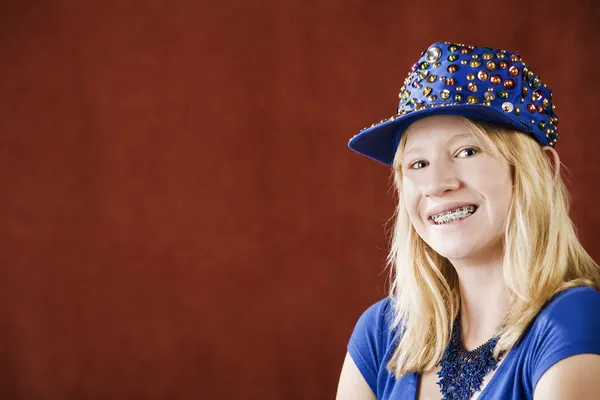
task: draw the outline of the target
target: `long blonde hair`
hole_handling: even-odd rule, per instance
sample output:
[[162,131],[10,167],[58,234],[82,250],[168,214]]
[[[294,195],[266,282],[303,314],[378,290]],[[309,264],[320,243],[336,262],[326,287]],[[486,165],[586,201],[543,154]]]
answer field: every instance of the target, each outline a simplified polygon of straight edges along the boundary
[[[503,274],[509,298],[509,308],[497,331],[499,339],[494,352],[495,357],[499,357],[501,351],[510,351],[547,301],[558,292],[577,286],[590,286],[600,291],[600,268],[583,248],[569,215],[570,198],[562,177],[554,178],[552,163],[541,148],[540,144],[527,134],[484,122],[476,122],[464,118],[465,128],[498,158],[506,160],[511,166],[514,188],[508,211],[504,233]],[[452,324],[459,311],[460,299],[457,274],[448,260],[437,253],[417,234],[410,221],[402,196],[402,169],[400,163],[408,134],[402,136],[393,166],[394,182],[398,197],[390,250],[387,261],[390,283],[389,295],[393,308],[392,330],[398,328],[402,335],[386,367],[398,378],[407,373],[428,371],[440,362],[451,335]]]

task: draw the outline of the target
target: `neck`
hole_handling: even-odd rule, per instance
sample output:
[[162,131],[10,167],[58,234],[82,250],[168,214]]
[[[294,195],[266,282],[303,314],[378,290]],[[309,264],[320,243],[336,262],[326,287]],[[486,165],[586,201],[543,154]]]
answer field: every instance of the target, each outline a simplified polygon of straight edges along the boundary
[[487,262],[474,262],[466,260],[451,261],[458,275],[461,300],[460,312],[461,316],[461,338],[465,349],[471,350],[488,341],[495,333],[508,308],[508,299],[502,271],[502,260],[498,258]]

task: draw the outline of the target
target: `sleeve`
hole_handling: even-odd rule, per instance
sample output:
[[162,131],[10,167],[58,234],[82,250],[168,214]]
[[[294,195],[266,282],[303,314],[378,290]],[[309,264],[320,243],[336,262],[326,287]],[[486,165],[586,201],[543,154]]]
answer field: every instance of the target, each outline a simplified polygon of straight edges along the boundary
[[556,363],[568,357],[579,354],[588,353],[600,354],[600,293],[592,288],[586,287],[572,289],[553,304],[549,309],[544,322],[540,328],[539,335],[533,354],[531,366],[533,389],[546,370]]
[[389,299],[386,298],[370,306],[359,318],[355,326],[347,347],[348,351],[354,362],[370,387],[375,395],[377,392],[377,379],[381,362],[385,349],[384,337],[383,333],[384,313]]

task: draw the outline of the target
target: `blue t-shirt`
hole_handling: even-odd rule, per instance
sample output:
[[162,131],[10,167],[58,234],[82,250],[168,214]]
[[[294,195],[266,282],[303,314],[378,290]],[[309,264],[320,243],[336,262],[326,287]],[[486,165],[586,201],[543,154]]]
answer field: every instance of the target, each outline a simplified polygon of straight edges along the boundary
[[[554,296],[542,309],[523,334],[520,341],[510,350],[480,395],[481,400],[519,400],[532,399],[535,387],[542,374],[555,363],[570,356],[583,353],[591,353],[600,354],[600,293],[591,287],[574,287],[563,291]],[[389,330],[392,312],[389,299],[385,298],[369,307],[358,320],[348,344],[349,353],[368,384],[379,399],[402,399],[413,400],[417,398],[418,373],[410,373],[397,380],[394,375],[386,370],[386,365],[392,356],[397,344],[396,331]]]

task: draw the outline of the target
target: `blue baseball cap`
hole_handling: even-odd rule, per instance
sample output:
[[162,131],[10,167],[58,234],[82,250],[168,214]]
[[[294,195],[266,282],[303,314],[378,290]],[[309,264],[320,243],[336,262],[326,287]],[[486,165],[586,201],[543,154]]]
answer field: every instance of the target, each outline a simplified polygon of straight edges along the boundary
[[402,134],[411,123],[428,116],[447,114],[463,116],[475,120],[481,120],[501,125],[527,133],[536,139],[541,145],[554,147],[558,139],[558,120],[552,100],[552,92],[533,71],[522,60],[519,54],[503,50],[444,42],[439,42],[429,46],[413,66],[400,91],[397,113],[362,130],[350,140],[348,145],[352,150],[385,164],[391,166]]

